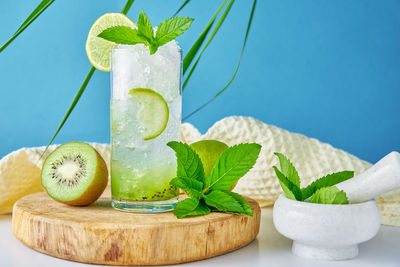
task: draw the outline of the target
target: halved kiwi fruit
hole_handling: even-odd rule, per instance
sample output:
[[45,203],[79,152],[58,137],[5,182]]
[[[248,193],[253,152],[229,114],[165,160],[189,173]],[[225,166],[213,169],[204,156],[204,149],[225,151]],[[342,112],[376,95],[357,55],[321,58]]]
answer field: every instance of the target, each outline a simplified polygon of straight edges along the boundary
[[66,204],[79,206],[88,205],[97,200],[103,192],[108,182],[108,173],[106,164],[104,160],[96,150],[88,144],[81,142],[69,142],[58,147],[47,157],[42,168],[41,179],[42,184],[49,196],[58,201]]

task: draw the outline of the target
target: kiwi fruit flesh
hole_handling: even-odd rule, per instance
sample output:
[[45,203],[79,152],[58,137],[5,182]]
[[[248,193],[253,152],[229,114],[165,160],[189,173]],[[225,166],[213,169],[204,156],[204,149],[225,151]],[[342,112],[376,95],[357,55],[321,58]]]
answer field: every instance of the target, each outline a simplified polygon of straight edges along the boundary
[[104,160],[98,152],[91,145],[81,142],[69,142],[58,147],[47,157],[43,165],[41,175],[41,181],[42,185],[50,197],[60,202],[71,205],[80,206],[89,205],[98,199],[103,192],[108,182],[108,175],[107,166]]

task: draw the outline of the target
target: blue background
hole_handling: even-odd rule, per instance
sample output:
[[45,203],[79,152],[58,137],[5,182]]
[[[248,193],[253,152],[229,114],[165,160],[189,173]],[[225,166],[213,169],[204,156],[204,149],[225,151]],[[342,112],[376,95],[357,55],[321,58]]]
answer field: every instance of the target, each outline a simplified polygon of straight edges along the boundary
[[[230,88],[208,107],[188,120],[204,132],[217,120],[230,115],[252,116],[265,122],[318,139],[350,152],[361,158],[374,162],[392,150],[400,151],[400,104],[400,0],[377,1],[357,0],[328,1],[284,0],[267,1],[261,0],[258,4],[244,59],[237,78]],[[47,143],[70,104],[91,66],[86,57],[84,46],[91,24],[103,13],[120,11],[126,1],[92,0],[58,0],[0,55],[1,96],[0,101],[0,157],[23,146],[39,146]],[[200,62],[197,70],[183,95],[183,114],[187,114],[222,88],[229,79],[237,62],[252,2],[248,0],[237,0],[223,27]],[[109,74],[97,71],[73,113],[54,143],[61,143],[74,140],[109,142]],[[25,1],[3,0],[0,11],[0,43],[4,43],[40,1]],[[222,1],[208,0],[193,0],[180,14],[196,18],[191,29],[178,40],[186,52]],[[135,22],[141,7],[148,14],[154,25],[171,16],[183,1],[147,0],[137,0],[128,14]]]

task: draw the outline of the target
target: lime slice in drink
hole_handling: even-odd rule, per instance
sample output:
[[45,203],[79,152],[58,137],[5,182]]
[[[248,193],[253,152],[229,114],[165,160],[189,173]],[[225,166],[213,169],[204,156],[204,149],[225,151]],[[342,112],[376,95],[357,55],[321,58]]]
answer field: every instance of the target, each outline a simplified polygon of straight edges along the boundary
[[96,20],[92,26],[89,32],[86,44],[86,51],[88,58],[90,62],[96,69],[107,72],[110,71],[111,65],[111,49],[116,48],[118,44],[108,41],[96,36],[106,29],[111,27],[120,26],[127,26],[132,28],[136,28],[136,24],[128,18],[128,17],[121,13],[106,13]]
[[142,136],[144,140],[148,140],[153,139],[159,136],[165,129],[167,125],[169,118],[169,110],[168,105],[163,97],[158,93],[153,90],[145,88],[134,88],[129,91],[129,94],[138,107],[139,109],[138,114],[138,118],[142,124],[143,128]]

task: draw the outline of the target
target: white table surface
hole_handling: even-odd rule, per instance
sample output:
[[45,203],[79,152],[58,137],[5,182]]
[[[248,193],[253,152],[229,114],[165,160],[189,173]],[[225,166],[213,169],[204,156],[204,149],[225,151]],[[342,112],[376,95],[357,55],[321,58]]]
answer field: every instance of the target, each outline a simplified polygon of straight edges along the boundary
[[[272,213],[271,209],[263,209],[261,219],[261,228],[257,239],[245,247],[233,252],[220,256],[196,262],[178,265],[179,266],[199,267],[226,266],[247,266],[245,267],[268,266],[308,267],[317,266],[328,267],[332,266],[336,267],[349,266],[400,267],[400,227],[396,227],[382,226],[377,236],[373,239],[360,245],[360,253],[357,258],[345,261],[339,261],[333,262],[304,259],[291,254],[291,241],[279,234],[275,229],[272,222]],[[11,267],[15,266],[40,267],[53,266],[57,267],[76,266],[97,266],[73,262],[56,258],[42,254],[25,246],[12,235],[11,228],[11,215],[6,216],[0,216],[0,267]]]

